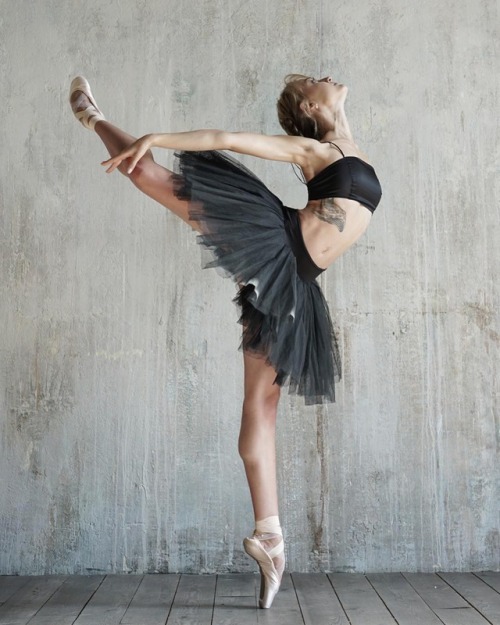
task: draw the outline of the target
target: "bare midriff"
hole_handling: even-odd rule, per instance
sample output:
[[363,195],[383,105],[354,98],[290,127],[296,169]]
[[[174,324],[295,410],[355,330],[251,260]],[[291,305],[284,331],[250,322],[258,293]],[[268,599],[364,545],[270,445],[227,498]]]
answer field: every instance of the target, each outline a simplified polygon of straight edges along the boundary
[[372,215],[370,210],[356,201],[343,198],[331,198],[327,200],[312,200],[299,212],[300,224],[305,247],[313,261],[318,267],[325,269],[352,246],[362,235],[366,231]]

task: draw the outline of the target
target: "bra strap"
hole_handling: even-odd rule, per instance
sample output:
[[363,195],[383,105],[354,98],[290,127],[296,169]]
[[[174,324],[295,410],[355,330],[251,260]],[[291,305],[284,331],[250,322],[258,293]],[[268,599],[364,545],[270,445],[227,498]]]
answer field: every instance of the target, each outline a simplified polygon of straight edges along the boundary
[[331,141],[328,142],[328,143],[333,146],[337,148],[339,150],[343,157],[345,157],[344,153],[343,152],[340,147],[333,142]]

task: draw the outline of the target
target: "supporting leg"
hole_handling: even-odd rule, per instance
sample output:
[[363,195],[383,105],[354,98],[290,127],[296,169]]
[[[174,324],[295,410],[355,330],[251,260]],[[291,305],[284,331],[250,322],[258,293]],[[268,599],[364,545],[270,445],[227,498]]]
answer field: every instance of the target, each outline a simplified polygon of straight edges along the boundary
[[258,562],[261,573],[261,586],[260,607],[269,608],[279,587],[285,564],[283,549],[283,542],[279,520],[277,488],[275,439],[277,410],[280,394],[280,387],[273,383],[276,376],[276,371],[261,358],[256,357],[244,351],[245,393],[239,442],[239,452],[243,460],[251,495],[255,518],[255,531],[253,537],[245,539],[244,544],[246,552]]
[[272,384],[276,374],[273,368],[266,364],[264,359],[258,358],[244,351],[245,392],[239,441],[239,453],[243,460],[251,494],[255,517],[256,521],[271,516],[278,515],[278,506],[276,472],[275,437],[277,409],[280,393],[280,386]]

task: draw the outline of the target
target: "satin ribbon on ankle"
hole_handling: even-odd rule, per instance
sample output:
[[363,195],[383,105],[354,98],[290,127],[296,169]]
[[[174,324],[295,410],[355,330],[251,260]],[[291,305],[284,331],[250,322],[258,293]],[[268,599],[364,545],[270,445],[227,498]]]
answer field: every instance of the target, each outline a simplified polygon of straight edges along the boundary
[[268,516],[270,517],[256,521],[255,529],[255,533],[260,534],[278,534],[282,536],[282,531],[279,520],[279,516]]

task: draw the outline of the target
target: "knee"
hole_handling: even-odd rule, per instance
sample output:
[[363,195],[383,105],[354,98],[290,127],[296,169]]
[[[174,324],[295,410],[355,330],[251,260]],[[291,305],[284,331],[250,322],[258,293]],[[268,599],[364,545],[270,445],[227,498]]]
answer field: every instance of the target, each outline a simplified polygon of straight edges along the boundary
[[276,417],[278,405],[280,397],[280,386],[277,384],[273,384],[264,391],[256,390],[245,393],[243,405],[243,411],[252,414],[252,418],[263,421],[274,421]]
[[126,173],[129,165],[128,160],[123,163],[120,167],[123,167],[122,172],[126,174],[139,189],[145,188],[153,182],[155,174],[154,160],[151,152],[149,150],[137,163],[133,171],[129,174]]
[[277,411],[280,394],[280,388],[277,384],[276,387],[264,395],[251,393],[246,395],[243,404],[243,422],[238,443],[238,448],[239,454],[246,465],[257,463],[262,461],[263,449],[274,443]]

